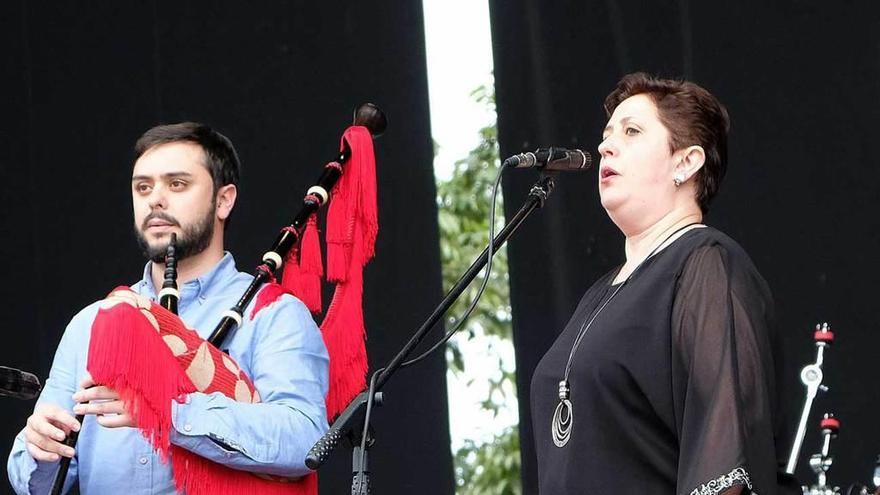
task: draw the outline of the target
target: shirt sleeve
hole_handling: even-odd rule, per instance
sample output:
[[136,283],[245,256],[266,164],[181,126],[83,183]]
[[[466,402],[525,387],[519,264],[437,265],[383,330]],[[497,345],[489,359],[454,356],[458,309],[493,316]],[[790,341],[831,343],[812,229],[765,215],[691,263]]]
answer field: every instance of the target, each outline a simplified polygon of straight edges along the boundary
[[700,247],[690,256],[679,278],[672,316],[673,384],[680,449],[677,493],[688,495],[716,495],[738,486],[743,487],[743,493],[775,493],[776,468],[772,414],[775,394],[773,357],[771,353],[770,322],[772,318],[772,300],[766,284],[743,253],[732,254],[721,245]]
[[[72,397],[79,384],[77,378],[84,367],[82,357],[88,342],[90,327],[97,308],[92,306],[85,309],[74,317],[65,330],[56,352],[50,372],[36,405],[45,403],[57,405],[71,412],[74,404]],[[15,438],[7,465],[9,481],[17,494],[42,493],[50,493],[60,462],[39,462],[33,459],[26,449],[26,442],[23,429]],[[67,493],[77,481],[77,457],[73,456],[65,482],[63,492]]]
[[303,304],[289,295],[258,313],[250,329],[240,328],[237,332],[252,331],[253,359],[249,366],[243,363],[262,399],[261,403],[253,404],[238,402],[219,393],[208,394],[194,393],[189,395],[185,403],[172,402],[173,428],[171,442],[208,459],[237,469],[288,477],[299,477],[311,472],[304,463],[307,452],[328,428],[324,398],[328,387],[328,357],[321,335],[310,314]]

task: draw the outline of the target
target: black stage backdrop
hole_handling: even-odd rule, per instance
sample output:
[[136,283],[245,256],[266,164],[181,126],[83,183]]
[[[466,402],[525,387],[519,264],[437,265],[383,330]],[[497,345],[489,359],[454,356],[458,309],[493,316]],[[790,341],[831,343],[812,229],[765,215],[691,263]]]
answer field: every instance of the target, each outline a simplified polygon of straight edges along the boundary
[[[384,365],[441,298],[441,285],[421,2],[395,1],[377,10],[364,2],[150,2],[44,3],[23,1],[5,2],[0,10],[3,122],[0,152],[2,299],[6,308],[0,364],[30,370],[45,378],[64,325],[76,311],[118,285],[139,279],[143,264],[132,235],[129,185],[133,142],[141,132],[154,124],[196,119],[214,126],[233,140],[243,161],[243,183],[227,243],[242,270],[250,271],[283,225],[298,211],[303,193],[337,151],[339,139],[356,105],[371,100],[385,109],[390,121],[387,133],[378,141],[380,228],[376,260],[367,268],[365,305],[371,365]],[[443,355],[439,354],[399,375],[386,386],[387,405],[375,412],[378,442],[370,459],[377,493],[453,492]],[[4,464],[15,433],[23,426],[33,404],[0,397],[0,449]],[[350,485],[350,454],[342,447],[321,474],[322,493],[345,493]],[[10,491],[4,480],[0,492]]]
[[[742,243],[772,287],[777,305],[777,324],[786,344],[783,396],[791,435],[804,397],[798,369],[815,358],[811,326],[827,319],[839,336],[827,359],[826,382],[832,390],[817,400],[798,473],[801,480],[816,481],[803,460],[820,448],[816,422],[824,411],[836,412],[842,423],[841,435],[832,447],[836,459],[829,478],[837,485],[869,481],[880,446],[877,357],[879,312],[874,282],[880,275],[878,222],[876,130],[880,115],[880,17],[877,4],[869,1],[831,4],[799,1],[698,2],[686,0],[655,2],[496,0],[491,2],[500,139],[503,155],[547,145],[582,147],[595,153],[605,121],[602,101],[622,74],[638,70],[693,79],[711,90],[728,106],[732,119],[728,176],[707,220]],[[563,177],[547,206],[526,223],[509,247],[524,469],[525,493],[536,493],[536,477],[529,405],[529,383],[534,367],[564,325],[582,294],[596,278],[623,260],[622,238],[599,205],[595,172]],[[506,212],[511,215],[536,177],[527,172],[512,172],[504,185]]]

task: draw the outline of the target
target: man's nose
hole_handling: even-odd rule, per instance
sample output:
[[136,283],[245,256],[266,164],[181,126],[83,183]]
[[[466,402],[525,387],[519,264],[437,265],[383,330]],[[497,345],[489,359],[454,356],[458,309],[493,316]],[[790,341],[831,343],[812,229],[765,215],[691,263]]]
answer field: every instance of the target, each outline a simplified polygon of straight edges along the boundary
[[149,205],[151,209],[167,209],[167,196],[163,187],[157,186],[152,190],[150,195],[148,199]]

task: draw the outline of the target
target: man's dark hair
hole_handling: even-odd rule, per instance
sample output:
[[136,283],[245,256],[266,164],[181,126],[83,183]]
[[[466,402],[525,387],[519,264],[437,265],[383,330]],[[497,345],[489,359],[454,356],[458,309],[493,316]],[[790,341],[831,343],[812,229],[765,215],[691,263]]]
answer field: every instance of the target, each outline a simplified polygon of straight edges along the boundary
[[136,161],[148,150],[159,145],[176,142],[189,142],[199,145],[205,154],[205,165],[213,180],[215,195],[220,187],[230,184],[238,185],[240,170],[240,164],[238,156],[230,140],[222,134],[204,124],[193,122],[185,122],[175,124],[159,125],[147,130],[137,141],[134,148]]
[[689,81],[663,79],[640,72],[625,75],[618,83],[616,87],[605,99],[604,107],[609,118],[619,104],[628,98],[640,94],[645,94],[651,98],[657,108],[660,121],[670,132],[670,148],[672,152],[694,145],[701,145],[705,152],[705,163],[696,176],[697,186],[696,199],[703,213],[707,213],[709,203],[718,190],[727,168],[727,136],[730,124],[727,111],[717,98],[703,88]]

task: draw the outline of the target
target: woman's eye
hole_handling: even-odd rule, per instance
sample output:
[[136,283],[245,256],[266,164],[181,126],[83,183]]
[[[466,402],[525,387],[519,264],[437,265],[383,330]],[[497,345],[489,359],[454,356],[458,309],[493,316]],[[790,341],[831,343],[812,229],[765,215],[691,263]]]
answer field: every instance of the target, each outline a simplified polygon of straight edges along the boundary
[[138,193],[143,194],[148,193],[150,190],[150,186],[146,184],[139,184],[135,186],[135,189]]
[[633,136],[639,134],[641,130],[631,127],[629,127],[625,129],[625,134],[629,136]]
[[175,180],[170,183],[171,188],[176,189],[182,189],[186,185],[184,181],[179,180]]

